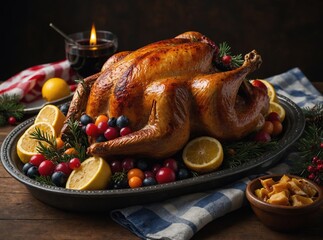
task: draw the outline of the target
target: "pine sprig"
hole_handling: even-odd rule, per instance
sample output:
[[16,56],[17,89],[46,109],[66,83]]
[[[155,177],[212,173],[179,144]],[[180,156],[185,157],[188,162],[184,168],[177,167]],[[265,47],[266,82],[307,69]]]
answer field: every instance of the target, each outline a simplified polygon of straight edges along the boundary
[[224,151],[224,156],[226,160],[223,164],[223,168],[232,168],[237,167],[255,158],[259,157],[265,153],[269,151],[273,151],[278,146],[276,141],[265,142],[247,141],[242,141],[240,142],[236,142],[229,144],[225,144],[223,145]]
[[17,95],[13,95],[3,94],[4,95],[0,95],[0,126],[4,126],[7,122],[7,119],[10,117],[14,117],[18,120],[23,118],[24,114],[24,106],[23,104],[19,102],[19,99]]
[[53,182],[52,181],[50,176],[36,176],[35,179],[37,181],[40,183],[41,183],[46,185],[55,186]]
[[64,140],[68,145],[69,147],[73,147],[78,153],[78,157],[81,161],[85,160],[88,156],[86,152],[86,150],[89,144],[88,141],[86,134],[83,132],[80,126],[80,122],[76,120],[69,119],[67,123],[68,127],[67,125],[68,130],[64,134]]
[[244,61],[241,54],[236,55],[232,55],[231,51],[231,47],[225,42],[219,44],[219,57],[221,58],[225,56],[230,56],[231,58],[231,64],[230,64],[232,68],[236,68],[241,66],[242,65]]
[[310,179],[314,181],[319,184],[323,185],[323,128],[322,124],[323,116],[323,104],[319,104],[311,108],[304,108],[303,111],[305,116],[306,122],[305,128],[303,133],[301,137],[296,144],[298,159],[292,162],[291,171],[290,169],[291,174],[299,175],[299,176]]
[[39,141],[39,145],[37,146],[36,150],[43,155],[46,159],[50,159],[54,162],[58,163],[63,161],[62,156],[62,151],[58,149],[57,150],[56,138],[46,132],[44,132],[39,128],[35,128],[35,131],[30,134],[32,139],[35,139]]

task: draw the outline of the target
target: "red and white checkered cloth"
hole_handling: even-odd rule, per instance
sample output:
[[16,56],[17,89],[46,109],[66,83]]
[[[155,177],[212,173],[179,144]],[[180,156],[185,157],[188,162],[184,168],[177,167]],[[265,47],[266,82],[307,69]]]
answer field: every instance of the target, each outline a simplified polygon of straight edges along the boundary
[[41,90],[44,82],[50,78],[57,77],[64,79],[70,85],[75,84],[74,80],[77,78],[74,72],[70,67],[70,63],[66,60],[62,60],[57,62],[39,65],[31,67],[15,75],[4,82],[0,84],[0,95],[5,94],[18,96],[21,102],[30,103],[41,98]]

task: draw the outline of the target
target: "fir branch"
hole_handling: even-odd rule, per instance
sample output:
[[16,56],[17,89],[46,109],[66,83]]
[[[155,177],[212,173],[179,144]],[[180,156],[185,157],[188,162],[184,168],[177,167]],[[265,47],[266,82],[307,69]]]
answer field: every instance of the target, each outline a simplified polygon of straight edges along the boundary
[[[323,142],[323,128],[322,124],[323,116],[323,104],[318,104],[311,108],[304,108],[303,110],[306,121],[306,125],[301,137],[296,143],[297,155],[298,153],[299,157],[293,161],[291,166],[290,173],[296,175],[306,178],[308,178],[314,181],[319,184],[323,184],[323,171],[317,168],[320,164],[314,160],[315,158],[319,159],[323,159],[323,150],[321,146]],[[316,169],[314,172],[308,170],[309,168]]]
[[244,62],[243,58],[241,54],[236,55],[232,55],[231,51],[231,47],[225,42],[219,44],[219,51],[217,55],[215,56],[213,64],[214,64],[217,69],[218,70],[222,71],[226,71],[234,69],[240,67],[243,63]]
[[63,150],[57,149],[56,138],[46,132],[44,132],[40,129],[35,127],[35,131],[30,134],[31,138],[39,141],[39,144],[36,149],[39,153],[43,155],[45,158],[57,163],[60,162],[66,161],[63,157]]
[[80,126],[80,122],[78,121],[74,121],[70,118],[67,123],[68,130],[65,134],[64,138],[66,143],[68,143],[69,147],[73,147],[78,152],[78,156],[77,156],[80,160],[81,162],[87,158],[89,156],[86,154],[86,150],[88,146],[88,140],[86,134],[85,134]]
[[236,142],[229,144],[223,144],[224,154],[224,156],[226,160],[224,163],[223,168],[232,168],[240,166],[245,163],[255,158],[259,157],[265,153],[269,151],[271,151],[277,148],[277,143],[276,141],[266,142],[258,142],[252,141],[248,142],[242,141],[244,142]]
[[19,98],[17,95],[13,95],[3,94],[4,95],[0,95],[0,126],[2,126],[6,124],[8,118],[10,117],[14,117],[18,120],[23,118],[24,114],[24,106],[23,104],[19,102]]
[[243,63],[244,61],[242,57],[242,54],[234,55],[232,55],[231,51],[231,47],[225,42],[219,44],[219,57],[221,58],[226,55],[232,56],[231,57],[231,67],[234,68],[240,67]]
[[36,176],[35,179],[37,181],[40,183],[47,185],[55,186],[53,182],[52,181],[50,176]]
[[230,53],[231,47],[226,43],[228,42],[222,42],[224,43],[220,43],[219,46],[219,56],[222,57],[226,55],[231,55],[231,51]]

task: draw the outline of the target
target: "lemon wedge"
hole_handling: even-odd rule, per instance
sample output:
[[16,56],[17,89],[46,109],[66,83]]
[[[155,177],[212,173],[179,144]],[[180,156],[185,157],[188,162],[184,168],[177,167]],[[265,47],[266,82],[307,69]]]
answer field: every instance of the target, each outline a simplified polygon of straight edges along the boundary
[[83,190],[101,190],[107,188],[108,185],[111,178],[111,170],[108,164],[103,158],[99,157],[90,157],[84,161],[78,169],[73,170],[68,179],[66,185],[66,189]]
[[210,137],[205,136],[197,138],[190,141],[184,148],[182,156],[184,162],[186,166],[190,169],[199,173],[211,172],[219,168],[223,161],[223,149],[221,143],[217,139]]
[[[36,128],[41,130],[44,133],[48,134],[48,136],[55,136],[55,131],[53,127],[53,126],[48,123],[44,122],[39,122],[30,126],[19,139],[17,143],[17,154],[20,159],[23,163],[27,163],[33,155],[37,154],[37,146],[39,145],[39,141],[35,139],[32,139],[30,135],[31,133],[36,131]],[[48,145],[46,142],[42,142],[45,146]]]
[[36,117],[34,123],[42,122],[46,122],[53,126],[55,130],[56,136],[58,136],[64,124],[64,122],[66,118],[65,116],[60,110],[57,106],[53,105],[45,105],[40,111]]

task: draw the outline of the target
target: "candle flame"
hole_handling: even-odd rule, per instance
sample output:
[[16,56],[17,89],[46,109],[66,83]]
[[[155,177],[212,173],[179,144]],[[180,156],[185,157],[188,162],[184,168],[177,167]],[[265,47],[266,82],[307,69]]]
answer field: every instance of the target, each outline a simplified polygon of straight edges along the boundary
[[93,23],[92,25],[90,37],[90,45],[96,45],[97,43],[96,31],[95,26]]

